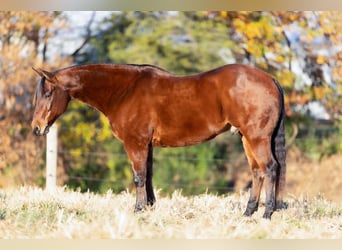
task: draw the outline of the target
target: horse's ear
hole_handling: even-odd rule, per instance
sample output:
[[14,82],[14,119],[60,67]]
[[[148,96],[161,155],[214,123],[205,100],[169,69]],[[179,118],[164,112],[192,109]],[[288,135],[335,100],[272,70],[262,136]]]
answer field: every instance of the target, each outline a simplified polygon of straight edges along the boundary
[[54,74],[51,72],[49,72],[39,68],[37,69],[33,67],[32,68],[39,76],[44,77],[49,81],[51,82],[55,82],[56,79]]

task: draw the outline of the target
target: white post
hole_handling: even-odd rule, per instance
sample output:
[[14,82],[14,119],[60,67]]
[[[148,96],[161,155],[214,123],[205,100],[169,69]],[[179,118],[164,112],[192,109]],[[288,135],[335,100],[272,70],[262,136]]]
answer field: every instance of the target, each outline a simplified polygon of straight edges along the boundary
[[55,124],[50,127],[49,132],[46,137],[46,190],[49,191],[54,191],[56,187],[57,169],[57,136],[58,132],[57,125],[56,126]]

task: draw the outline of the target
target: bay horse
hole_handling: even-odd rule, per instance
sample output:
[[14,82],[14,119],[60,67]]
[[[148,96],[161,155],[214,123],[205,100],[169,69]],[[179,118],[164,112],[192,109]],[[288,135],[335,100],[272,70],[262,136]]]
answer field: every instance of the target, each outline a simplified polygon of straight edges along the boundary
[[173,147],[188,146],[204,142],[228,130],[236,130],[240,134],[252,175],[252,187],[244,215],[251,216],[258,208],[261,189],[264,181],[266,196],[264,218],[270,219],[272,214],[277,208],[281,208],[285,185],[286,161],[284,122],[285,117],[283,92],[279,84],[272,76],[261,70],[250,66],[239,64],[226,65],[209,71],[188,76],[178,76],[158,67],[150,65],[118,64],[93,64],[73,66],[51,72],[33,68],[41,78],[34,97],[35,108],[32,123],[33,132],[37,135],[48,134],[49,128],[66,109],[70,100],[74,99],[84,102],[102,112],[108,119],[114,136],[122,142],[132,165],[134,183],[136,188],[136,197],[135,212],[144,210],[145,206],[154,204],[155,198],[152,182],[153,147]]

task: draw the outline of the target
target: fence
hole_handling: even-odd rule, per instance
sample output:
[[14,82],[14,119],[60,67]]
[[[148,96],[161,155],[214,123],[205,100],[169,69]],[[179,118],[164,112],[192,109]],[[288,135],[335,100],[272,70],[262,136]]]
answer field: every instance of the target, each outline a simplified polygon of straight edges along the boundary
[[[57,178],[57,159],[59,154],[67,154],[70,152],[57,152],[58,146],[58,132],[57,125],[53,125],[50,129],[50,131],[47,135],[46,140],[46,190],[52,191],[56,188]],[[93,156],[101,156],[101,157],[110,155],[116,157],[122,157],[127,158],[126,154],[119,153],[97,152],[87,152],[83,154],[89,154]],[[86,177],[82,176],[68,176],[70,179],[83,180],[98,182],[102,181],[109,182],[118,182],[116,181],[112,181],[95,178],[91,176]],[[296,138],[296,141],[304,143],[309,144],[309,148],[316,144],[317,137],[312,137],[313,143],[311,143],[310,138]],[[220,159],[216,158],[214,159],[207,159],[208,162],[226,162],[234,165],[237,161],[237,159]],[[177,158],[178,160],[183,161],[195,161],[200,160],[197,158],[188,157],[184,158]],[[172,158],[174,156],[165,156],[161,159]],[[248,165],[246,160],[246,162],[246,168]],[[229,190],[228,187],[224,189]]]
[[[46,182],[45,186],[47,191],[52,191],[56,188],[57,182],[57,166],[58,156],[62,154],[69,154],[70,152],[66,151],[62,151],[58,152],[58,130],[65,130],[65,128],[60,128],[55,124],[51,126],[51,127],[46,137]],[[82,180],[96,182],[119,182],[117,181],[113,181],[96,178],[89,176],[78,176],[68,175],[68,179],[78,180]],[[127,158],[126,154],[119,153],[97,152],[82,152],[82,154],[96,156],[108,156],[121,157]],[[237,162],[237,160],[218,158],[208,159],[207,158],[206,162],[227,162],[232,163]],[[196,157],[191,157],[187,156],[185,157],[176,157],[180,161],[187,161],[189,162],[203,160]],[[184,184],[165,183],[166,186],[175,185],[179,188],[185,188]],[[168,156],[156,157],[154,158],[160,160],[174,158],[176,156]],[[222,187],[210,186],[212,187],[207,187],[207,189],[223,189]],[[224,190],[229,191],[235,190],[231,187],[225,187]],[[189,183],[186,187],[192,187],[197,186],[193,183]],[[247,161],[245,158],[246,165],[247,167]],[[198,186],[202,187],[199,183]]]
[[46,190],[48,191],[52,191],[56,188],[57,176],[57,157],[58,151],[57,153],[58,148],[57,143],[58,145],[58,128],[56,124],[55,124],[53,125],[52,125],[49,132],[46,137]]

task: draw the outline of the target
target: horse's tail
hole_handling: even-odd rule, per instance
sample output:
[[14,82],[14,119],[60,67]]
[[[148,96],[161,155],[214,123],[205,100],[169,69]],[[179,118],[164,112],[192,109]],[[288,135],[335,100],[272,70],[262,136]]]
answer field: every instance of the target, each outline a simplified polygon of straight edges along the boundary
[[275,84],[279,90],[279,94],[281,102],[281,110],[277,126],[275,128],[272,140],[272,150],[278,164],[277,176],[276,183],[276,198],[277,210],[284,206],[283,202],[283,198],[285,190],[286,176],[286,157],[285,134],[285,117],[284,98],[284,94],[282,89],[277,80],[273,79]]

